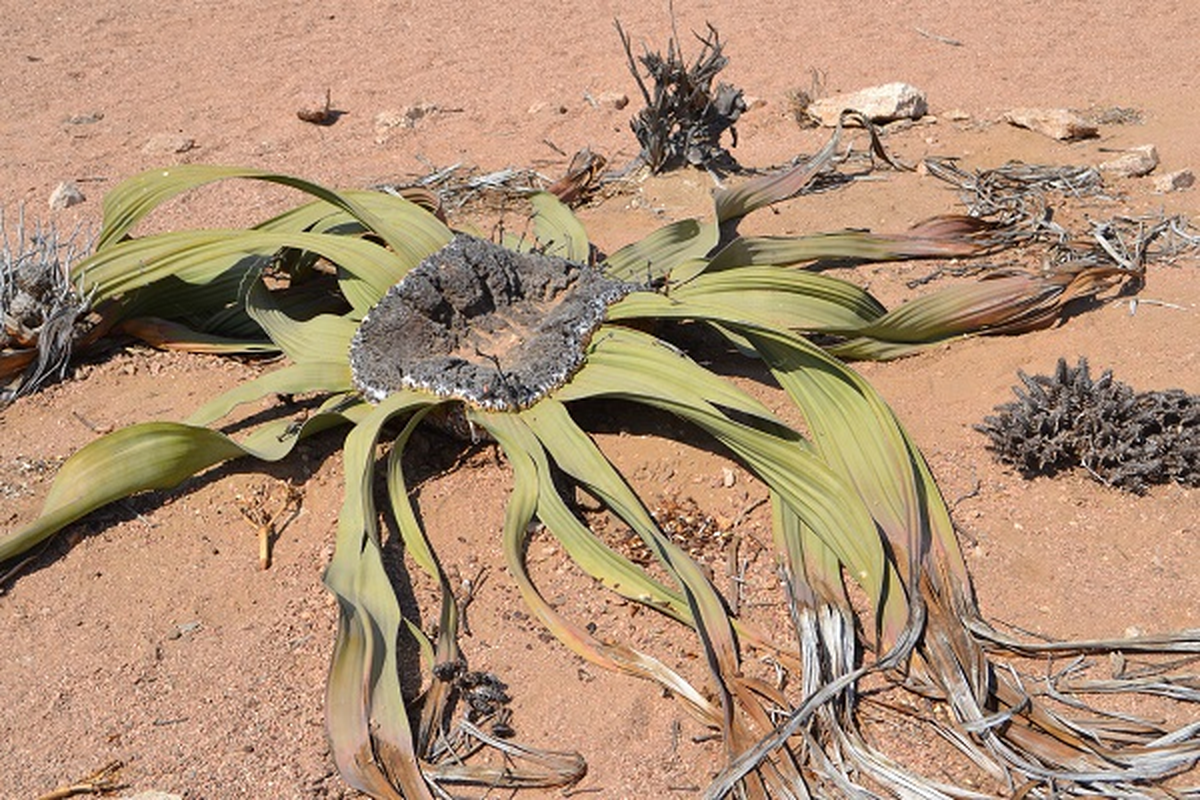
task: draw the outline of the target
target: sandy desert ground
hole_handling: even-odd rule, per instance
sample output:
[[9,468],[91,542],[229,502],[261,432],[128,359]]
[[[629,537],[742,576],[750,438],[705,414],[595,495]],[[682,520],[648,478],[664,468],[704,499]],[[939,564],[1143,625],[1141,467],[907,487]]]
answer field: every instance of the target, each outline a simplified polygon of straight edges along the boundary
[[[639,103],[612,20],[655,49],[671,33],[668,4],[603,0],[588,7],[534,0],[464,4],[400,2],[171,4],[98,0],[85,4],[7,4],[0,32],[0,205],[10,223],[17,208],[62,230],[98,226],[104,191],[141,169],[178,163],[229,163],[289,172],[342,188],[407,181],[459,162],[485,172],[516,166],[561,176],[571,153],[587,145],[620,166],[638,154],[628,122]],[[156,789],[192,798],[355,797],[334,771],[323,730],[323,689],[336,619],[320,576],[330,556],[343,476],[336,442],[316,439],[287,466],[220,468],[176,491],[133,499],[76,525],[41,558],[0,587],[0,796],[30,799],[119,759],[128,791]],[[715,25],[731,59],[724,76],[758,101],[740,122],[736,158],[747,167],[767,167],[819,149],[829,131],[798,126],[787,98],[819,76],[827,93],[904,80],[927,92],[932,119],[887,134],[887,146],[903,160],[950,155],[972,170],[1017,160],[1041,164],[1097,164],[1123,148],[1153,143],[1162,159],[1156,174],[1200,167],[1197,23],[1190,2],[965,2],[796,4],[766,0],[726,3],[679,1],[673,6],[680,32]],[[964,339],[897,362],[860,365],[921,445],[959,522],[981,606],[988,616],[1045,636],[1094,637],[1200,627],[1200,492],[1172,484],[1138,496],[1100,485],[1081,472],[1030,481],[994,462],[974,425],[1009,396],[1017,371],[1042,372],[1081,355],[1137,388],[1200,391],[1200,269],[1191,257],[1150,269],[1136,313],[1125,299],[1095,304],[1051,329],[1016,337]],[[426,444],[416,496],[447,567],[456,578],[491,571],[471,610],[471,664],[498,673],[513,688],[515,724],[524,742],[583,753],[591,768],[579,789],[589,798],[694,797],[718,767],[719,746],[658,689],[583,665],[527,616],[504,570],[498,539],[510,477],[489,449],[461,450],[436,437]],[[0,533],[35,516],[58,463],[101,431],[143,419],[183,417],[206,398],[263,369],[261,364],[116,345],[79,364],[70,379],[0,410]],[[896,231],[930,215],[961,210],[955,193],[931,176],[880,171],[875,180],[799,198],[753,218],[746,231],[781,234],[848,228]],[[637,431],[603,434],[600,443],[647,497],[695,497],[708,512],[734,516],[766,492],[713,453]],[[711,177],[685,170],[646,180],[578,212],[597,244],[609,251],[672,220],[710,213]],[[664,622],[632,617],[628,608],[591,590],[558,549],[543,543],[532,554],[549,590],[586,619],[687,668],[696,646]],[[268,216],[287,196],[241,185],[182,198],[155,217],[154,226],[243,224]],[[304,511],[277,541],[272,569],[259,571],[253,532],[237,509],[287,480],[301,488]],[[1196,190],[1156,193],[1152,177],[1111,180],[1112,201],[1093,201],[1079,216],[1197,214]],[[1018,106],[1069,108],[1107,120],[1097,138],[1067,144],[998,121]],[[859,269],[856,276],[890,305],[915,295],[907,283],[937,269],[930,261]],[[896,728],[895,748],[934,775],[970,776],[970,767],[924,750],[920,734]],[[297,120],[297,107],[328,90],[338,118],[322,127]],[[87,201],[52,213],[46,202],[60,181],[75,181]],[[430,111],[410,127],[380,128],[380,116],[422,106]],[[595,100],[608,91],[634,99],[624,110]],[[768,529],[760,512],[745,520],[747,536]],[[487,231],[496,219],[480,210],[470,220]]]

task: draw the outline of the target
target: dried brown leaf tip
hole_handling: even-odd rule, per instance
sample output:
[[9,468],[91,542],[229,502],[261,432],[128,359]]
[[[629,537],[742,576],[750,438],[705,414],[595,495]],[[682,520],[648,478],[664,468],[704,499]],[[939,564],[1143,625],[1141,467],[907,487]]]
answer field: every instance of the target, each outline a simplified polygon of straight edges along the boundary
[[598,189],[607,160],[602,154],[594,152],[586,147],[577,152],[572,158],[564,177],[547,187],[546,191],[556,196],[565,204],[574,206],[584,202]]

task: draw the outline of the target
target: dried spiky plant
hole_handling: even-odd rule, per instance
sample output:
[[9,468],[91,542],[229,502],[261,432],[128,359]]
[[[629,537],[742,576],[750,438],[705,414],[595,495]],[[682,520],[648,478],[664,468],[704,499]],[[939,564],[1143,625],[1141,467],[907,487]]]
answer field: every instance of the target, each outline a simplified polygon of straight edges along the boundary
[[65,375],[78,332],[77,325],[88,304],[71,283],[70,270],[79,257],[78,232],[62,240],[55,226],[27,228],[22,208],[11,239],[0,210],[0,379],[8,386],[0,386],[0,406],[20,396],[34,392],[47,382]]
[[1018,400],[997,407],[995,415],[986,417],[978,429],[989,436],[990,446],[1000,460],[1015,465],[1027,477],[1051,474],[1080,466],[1100,482],[1142,494],[1153,484],[1176,482],[1187,485],[1200,485],[1200,397],[1177,390],[1139,392],[1115,379],[1109,369],[1093,380],[1086,359],[1081,358],[1074,368],[1060,358],[1053,375],[1018,375],[1024,387],[1013,387]]
[[[723,739],[726,762],[707,797],[871,796],[880,790],[911,797],[973,796],[896,765],[857,726],[857,685],[875,672],[948,708],[940,732],[1013,790],[1027,797],[1143,794],[1200,759],[1195,725],[1176,731],[1062,716],[994,661],[998,652],[1199,651],[1195,633],[1112,642],[1033,644],[1007,639],[981,620],[945,504],[921,455],[883,400],[858,374],[807,337],[815,333],[857,357],[886,355],[973,330],[1017,330],[1052,320],[1064,301],[1123,275],[1113,266],[989,281],[941,292],[889,312],[862,288],[797,266],[822,258],[882,259],[986,252],[1006,241],[996,226],[968,217],[938,219],[898,237],[862,233],[721,239],[731,220],[796,193],[829,164],[837,137],[809,163],[717,193],[714,221],[678,221],[605,257],[597,257],[579,221],[550,194],[533,196],[532,237],[496,244],[460,239],[430,211],[398,195],[357,191],[336,192],[292,177],[235,168],[188,166],[138,175],[109,194],[98,248],[75,275],[81,292],[136,309],[190,303],[206,334],[174,324],[163,336],[187,346],[243,329],[287,355],[288,363],[209,402],[184,422],[149,422],[108,434],[82,449],[61,467],[39,517],[0,540],[0,561],[13,557],[102,505],[142,490],[168,487],[229,458],[283,459],[304,437],[343,428],[346,491],[326,584],[338,601],[339,625],[328,682],[327,721],[335,762],[347,783],[378,798],[433,798],[455,781],[514,787],[571,782],[583,771],[576,755],[531,751],[482,731],[480,717],[453,718],[453,702],[480,684],[466,685],[455,595],[410,501],[401,458],[415,428],[432,415],[451,415],[500,444],[513,477],[502,542],[510,573],[531,610],[567,647],[594,663],[659,683]],[[800,648],[785,648],[732,613],[701,567],[669,537],[577,419],[576,405],[599,397],[664,410],[706,433],[770,489],[775,551]],[[706,686],[694,685],[650,655],[595,636],[545,600],[526,566],[525,548],[535,519],[598,584],[694,630],[710,673]],[[282,183],[312,195],[312,201],[247,230],[188,230],[129,239],[131,228],[166,198],[229,177]],[[688,321],[757,356],[804,419],[806,435],[645,325],[662,320]],[[382,561],[382,538],[372,479],[379,447],[388,449],[386,501],[406,551],[442,590],[437,634],[429,635],[403,613]],[[594,536],[563,495],[578,489],[597,499],[639,536],[661,571],[650,573]],[[237,406],[277,393],[307,393],[318,406],[300,425],[284,414],[226,432],[219,425]],[[748,647],[763,649],[800,676],[798,696],[753,679],[741,668]],[[1195,686],[1166,677],[1109,681],[1109,691],[1166,691],[1195,702]],[[400,647],[415,647],[425,668],[422,686],[401,686]],[[471,759],[482,748],[504,748],[505,764]],[[498,709],[504,691],[485,688]],[[851,603],[850,581],[867,605]]]
[[[640,160],[653,172],[688,165],[723,171],[736,167],[736,162],[720,141],[727,130],[731,134],[731,147],[737,144],[736,122],[747,108],[741,90],[724,82],[713,85],[718,75],[728,64],[718,32],[710,23],[704,36],[697,35],[701,48],[691,66],[686,62],[678,34],[673,32],[669,40],[666,55],[649,49],[635,59],[630,39],[618,22],[616,27],[626,54],[628,66],[646,104],[631,121],[631,127],[641,147]],[[653,88],[649,88],[638,67],[639,62],[645,70]]]

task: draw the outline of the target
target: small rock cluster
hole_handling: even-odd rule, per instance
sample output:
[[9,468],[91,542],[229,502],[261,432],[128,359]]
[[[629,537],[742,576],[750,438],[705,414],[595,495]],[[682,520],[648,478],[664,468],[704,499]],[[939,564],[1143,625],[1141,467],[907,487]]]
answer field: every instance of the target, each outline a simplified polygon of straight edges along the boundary
[[1024,386],[1013,387],[1018,401],[1001,405],[976,428],[990,437],[989,447],[1000,461],[1016,466],[1025,476],[1048,475],[1081,466],[1102,483],[1141,494],[1151,485],[1171,482],[1200,487],[1200,397],[1177,389],[1139,393],[1107,371],[1093,381],[1085,358],[1073,368],[1060,358],[1053,376],[1018,374]]

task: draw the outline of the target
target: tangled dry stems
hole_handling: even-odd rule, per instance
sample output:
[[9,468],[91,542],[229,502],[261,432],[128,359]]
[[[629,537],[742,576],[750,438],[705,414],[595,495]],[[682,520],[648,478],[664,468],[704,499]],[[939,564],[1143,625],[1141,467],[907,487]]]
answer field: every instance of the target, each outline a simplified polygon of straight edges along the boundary
[[71,281],[70,266],[80,258],[79,230],[62,240],[54,224],[44,228],[40,224],[27,231],[22,208],[12,240],[5,225],[4,214],[0,214],[0,355],[36,350],[36,356],[31,351],[28,366],[18,378],[7,387],[0,387],[0,405],[36,391],[47,382],[65,377],[75,339],[77,321],[87,311],[87,302],[77,294]]

